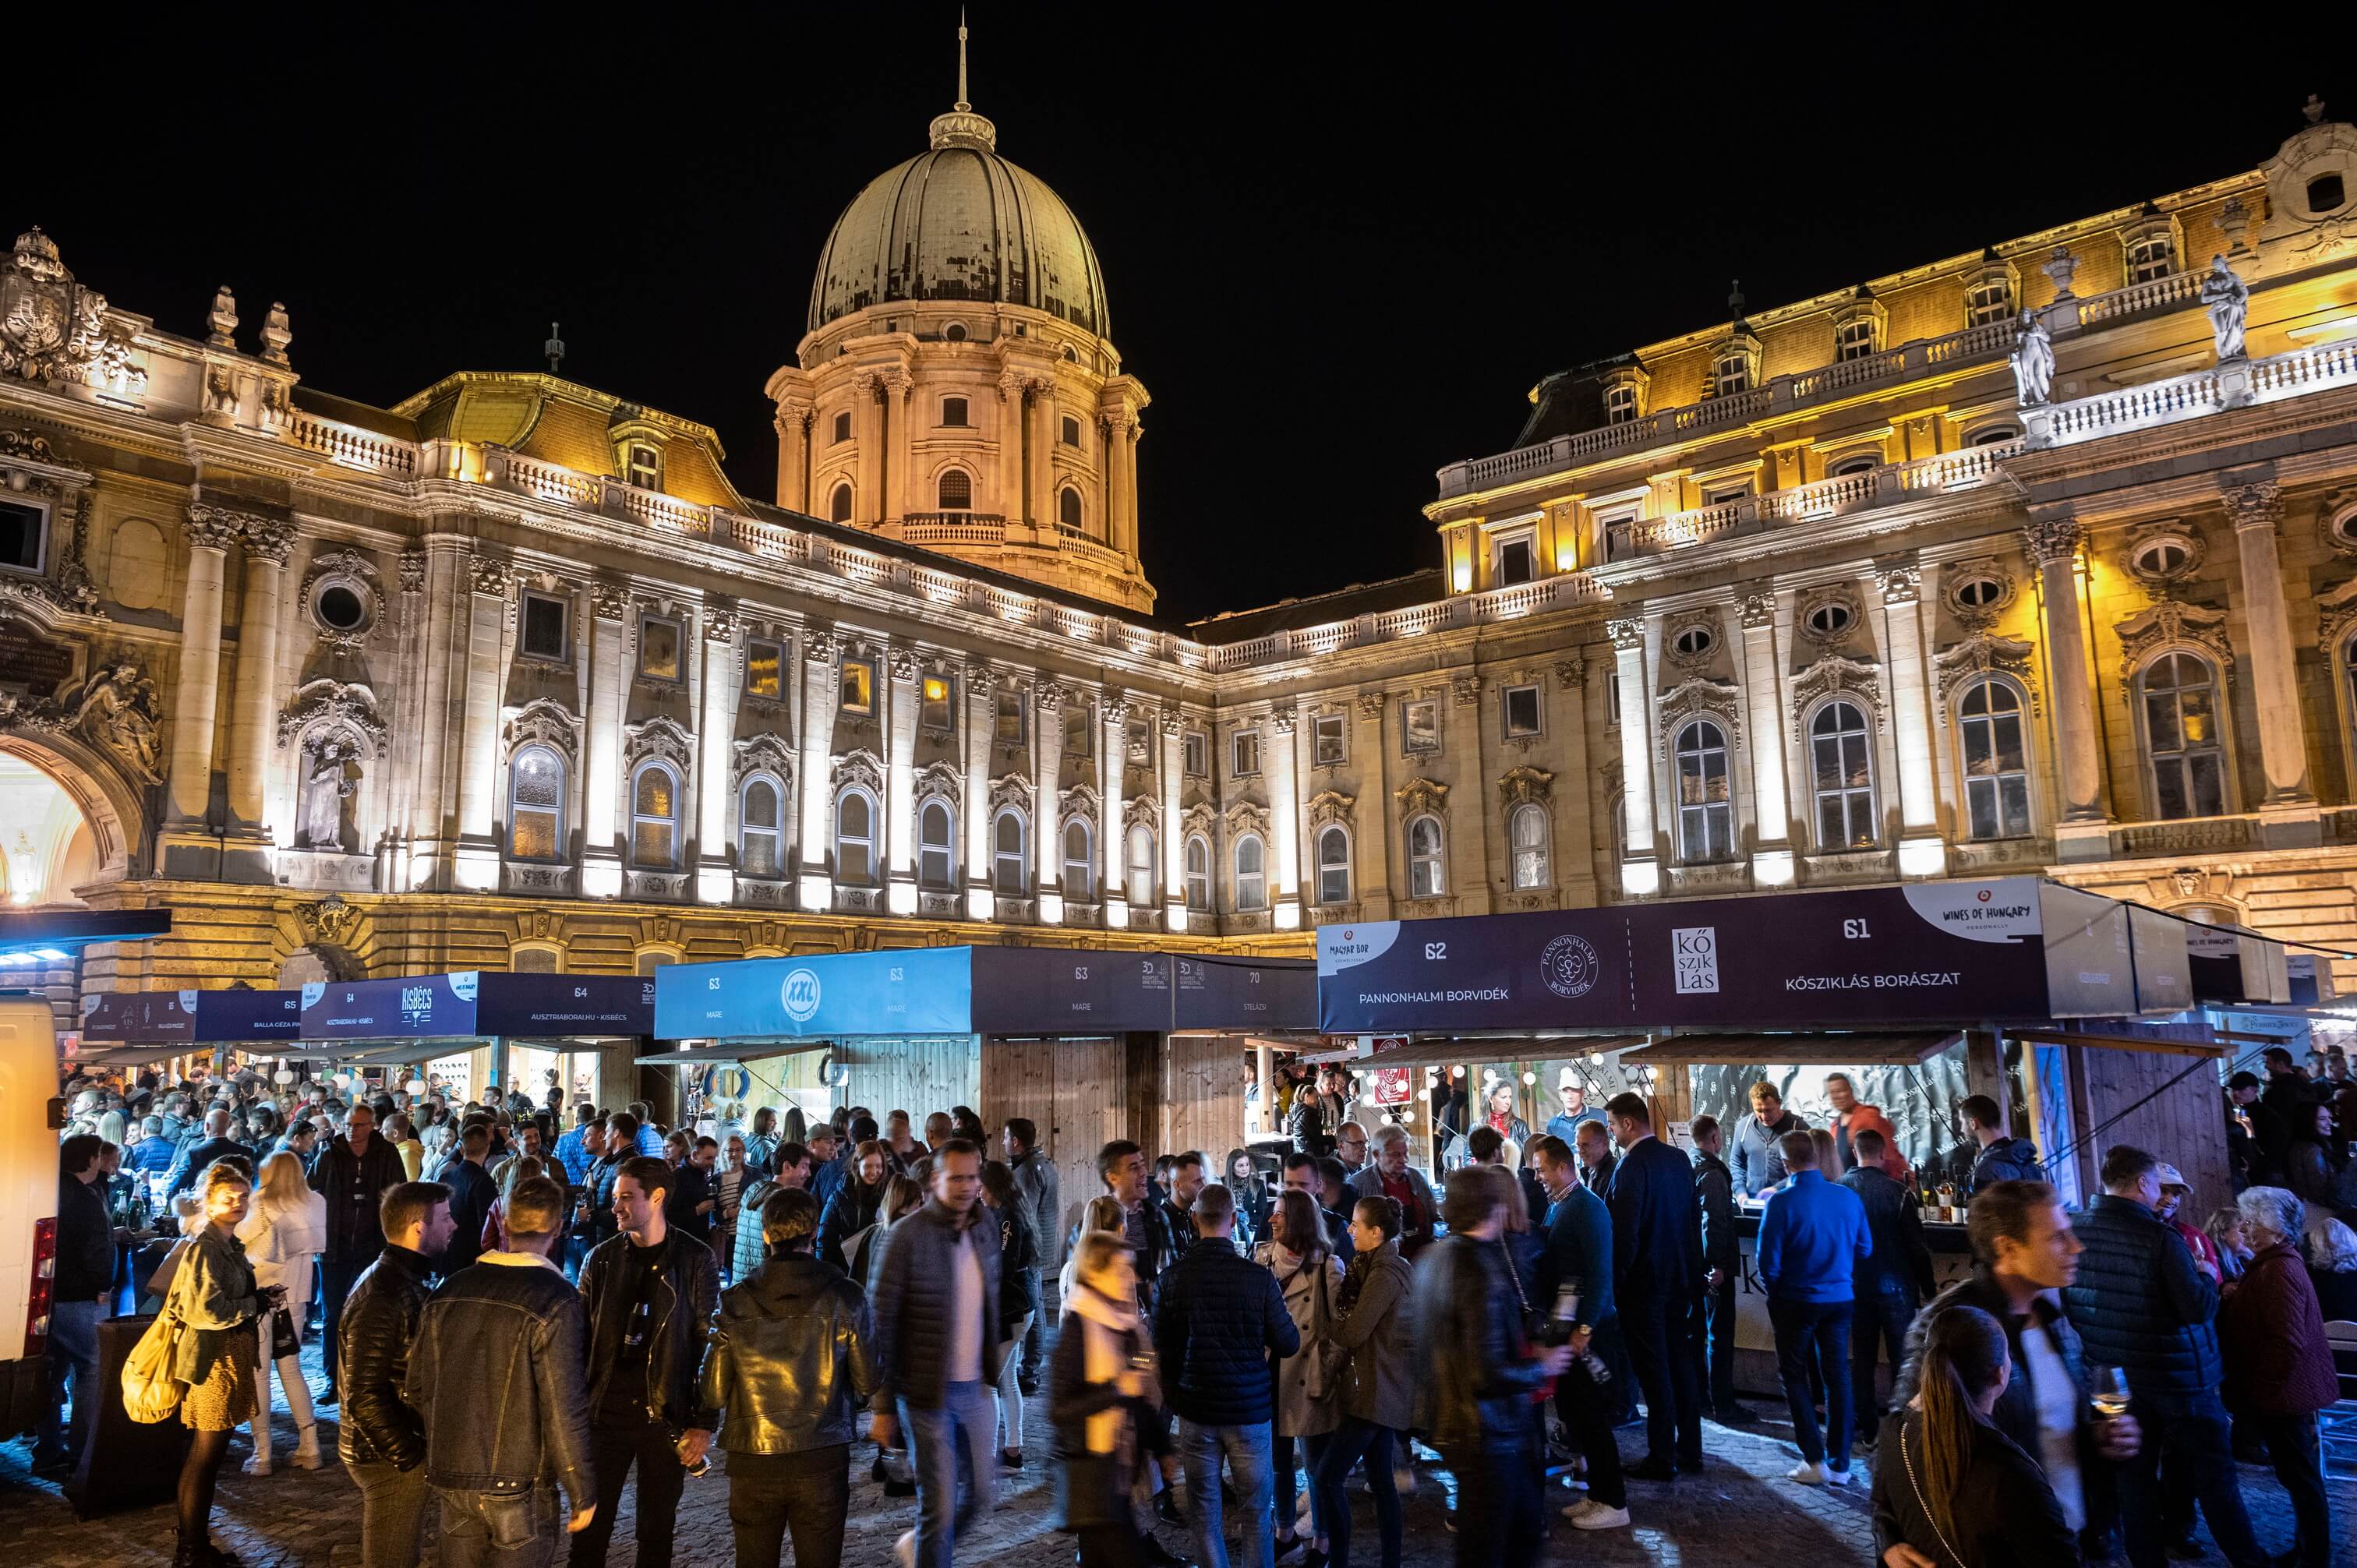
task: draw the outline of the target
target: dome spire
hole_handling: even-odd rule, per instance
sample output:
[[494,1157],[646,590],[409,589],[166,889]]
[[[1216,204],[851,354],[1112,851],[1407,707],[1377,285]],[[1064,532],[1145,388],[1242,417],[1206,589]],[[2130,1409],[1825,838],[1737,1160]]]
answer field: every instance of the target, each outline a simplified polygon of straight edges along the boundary
[[952,147],[970,147],[995,151],[996,127],[987,118],[974,111],[968,98],[967,68],[967,28],[964,10],[962,6],[958,32],[958,71],[957,96],[952,111],[937,117],[930,124],[930,145],[936,150]]

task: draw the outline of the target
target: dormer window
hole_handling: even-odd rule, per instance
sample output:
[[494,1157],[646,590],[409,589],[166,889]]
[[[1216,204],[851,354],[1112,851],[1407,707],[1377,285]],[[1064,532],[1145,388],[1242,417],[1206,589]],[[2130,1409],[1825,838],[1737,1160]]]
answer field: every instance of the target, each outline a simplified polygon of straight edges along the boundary
[[633,487],[653,490],[662,489],[662,462],[661,448],[651,443],[634,441],[627,444],[625,477]]
[[2175,221],[2147,202],[2137,221],[2122,232],[2125,268],[2129,284],[2141,284],[2171,275],[2179,270]]
[[1842,325],[1837,333],[1835,357],[1837,361],[1846,361],[1869,357],[1875,350],[1875,326],[1870,319],[1860,318],[1852,320]]
[[1713,397],[1722,397],[1745,392],[1750,389],[1750,359],[1748,353],[1731,346],[1714,358],[1711,385]]
[[2311,213],[2325,214],[2335,212],[2347,203],[2344,177],[2340,172],[2321,175],[2310,179],[2307,184],[2305,193],[2308,208]]
[[2012,280],[2005,273],[1985,274],[1968,287],[1966,295],[1967,327],[1978,327],[1991,325],[2008,319],[2014,315]]
[[1835,361],[1842,362],[1867,358],[1880,350],[1887,313],[1869,289],[1861,284],[1850,300],[1846,302],[1832,314],[1835,333]]
[[1605,421],[1609,426],[1632,422],[1638,415],[1638,401],[1636,389],[1632,383],[1621,382],[1606,387],[1604,396]]

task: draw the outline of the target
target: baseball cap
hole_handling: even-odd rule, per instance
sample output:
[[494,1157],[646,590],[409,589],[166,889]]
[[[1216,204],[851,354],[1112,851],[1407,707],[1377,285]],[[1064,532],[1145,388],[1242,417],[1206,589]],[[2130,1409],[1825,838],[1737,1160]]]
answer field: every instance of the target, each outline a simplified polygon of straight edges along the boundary
[[2190,1191],[2190,1185],[2174,1166],[2166,1163],[2158,1165],[2157,1173],[2159,1186],[2164,1189],[2174,1187]]

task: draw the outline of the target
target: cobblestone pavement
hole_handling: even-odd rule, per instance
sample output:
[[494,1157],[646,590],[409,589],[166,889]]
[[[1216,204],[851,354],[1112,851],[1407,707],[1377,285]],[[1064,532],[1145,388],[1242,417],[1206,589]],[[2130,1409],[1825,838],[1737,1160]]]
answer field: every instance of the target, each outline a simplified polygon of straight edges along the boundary
[[[1631,1482],[1631,1529],[1580,1534],[1557,1519],[1551,1524],[1550,1561],[1691,1568],[1871,1567],[1871,1530],[1867,1487],[1813,1490],[1781,1479],[1798,1455],[1772,1424],[1739,1428],[1706,1424],[1706,1472],[1674,1484]],[[215,1535],[254,1568],[336,1568],[358,1563],[359,1494],[333,1462],[315,1474],[288,1469],[257,1479],[238,1469],[250,1450],[237,1438],[220,1483]],[[0,1568],[72,1563],[137,1568],[170,1563],[174,1526],[168,1505],[78,1521],[57,1488],[29,1477],[26,1444],[0,1444]],[[959,1547],[963,1568],[1062,1568],[1073,1561],[1071,1541],[1050,1528],[1053,1489],[1046,1460],[1044,1410],[1034,1401],[1025,1469],[1006,1475],[1003,1507]],[[888,1498],[867,1477],[872,1449],[857,1447],[845,1563],[851,1568],[887,1568],[895,1537],[913,1524],[914,1500]],[[676,1562],[690,1568],[732,1562],[722,1455],[711,1476],[688,1482],[676,1536]],[[1444,1472],[1420,1465],[1421,1482],[1405,1502],[1407,1568],[1437,1568],[1453,1563],[1455,1543],[1442,1523],[1449,1486]],[[2287,1548],[2291,1529],[2286,1497],[2267,1470],[2245,1466],[2241,1479],[2264,1546]],[[2332,1483],[2340,1562],[2357,1531],[2357,1480]],[[1355,1497],[1354,1552],[1363,1563],[1378,1560],[1371,1503]],[[635,1563],[633,1488],[626,1493],[610,1561]],[[279,1455],[292,1452],[293,1425],[282,1402],[275,1415]],[[1182,1531],[1161,1529],[1164,1544],[1184,1554]],[[332,1412],[322,1412],[322,1444],[333,1454]],[[1551,1510],[1576,1494],[1550,1487]],[[1624,1428],[1624,1451],[1642,1435]]]

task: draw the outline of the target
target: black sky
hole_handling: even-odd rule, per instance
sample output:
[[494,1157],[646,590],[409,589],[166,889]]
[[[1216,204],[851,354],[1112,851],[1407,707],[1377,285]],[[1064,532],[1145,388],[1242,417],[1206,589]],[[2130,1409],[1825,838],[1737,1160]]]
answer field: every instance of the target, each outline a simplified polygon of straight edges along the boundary
[[[1001,152],[1060,190],[1090,232],[1107,274],[1114,341],[1154,396],[1141,453],[1141,536],[1163,614],[1180,619],[1423,568],[1437,558],[1423,516],[1438,466],[1510,445],[1534,380],[1550,371],[1721,318],[1730,276],[1764,306],[2255,166],[2295,129],[2309,91],[2357,113],[2346,48],[2230,46],[2205,57],[2190,33],[2147,59],[2120,54],[2093,24],[2028,41],[2038,15],[1926,7],[1920,31],[1875,11],[1846,28],[1780,21],[1750,31],[1675,6],[1651,34],[1601,30],[1591,9],[1017,6],[974,5],[973,101],[999,125]],[[296,369],[324,391],[390,403],[454,370],[533,368],[549,319],[562,320],[572,378],[716,426],[741,490],[770,495],[776,447],[760,387],[802,335],[813,269],[828,227],[866,180],[923,149],[926,123],[953,98],[955,6],[931,3],[732,16],[570,8],[502,21],[489,7],[261,13],[180,38],[156,32],[55,44],[109,81],[20,97],[14,137],[38,151],[0,184],[0,224],[47,227],[81,280],[167,329],[198,336],[215,284],[236,289],[248,347],[269,300],[290,306]]]

